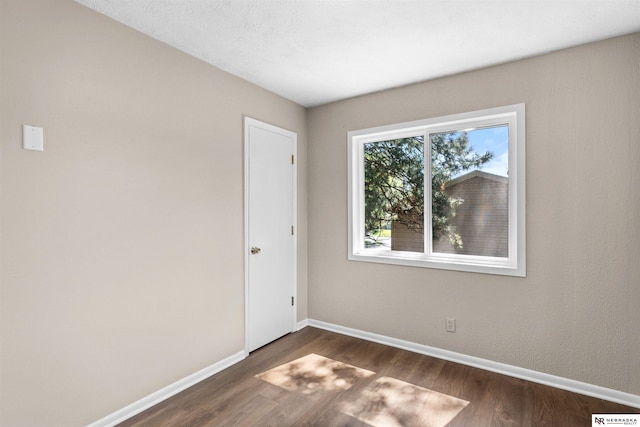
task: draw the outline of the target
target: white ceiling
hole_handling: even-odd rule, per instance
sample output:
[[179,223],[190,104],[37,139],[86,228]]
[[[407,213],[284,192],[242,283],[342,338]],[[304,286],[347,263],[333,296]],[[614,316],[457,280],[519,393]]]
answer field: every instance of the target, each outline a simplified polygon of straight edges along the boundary
[[619,35],[640,31],[640,0],[473,0],[161,0],[75,0],[112,18],[224,70],[307,107],[314,106],[350,97],[489,66]]

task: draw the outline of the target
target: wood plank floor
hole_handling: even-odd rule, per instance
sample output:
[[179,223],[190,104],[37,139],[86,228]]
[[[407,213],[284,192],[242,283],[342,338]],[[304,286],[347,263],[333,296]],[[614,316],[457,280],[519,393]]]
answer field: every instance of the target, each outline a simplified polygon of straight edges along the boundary
[[119,427],[166,426],[189,427],[212,426],[410,426],[466,427],[474,426],[591,426],[591,413],[640,413],[637,409],[462,365],[310,327],[306,327],[251,353],[246,359],[122,423]]

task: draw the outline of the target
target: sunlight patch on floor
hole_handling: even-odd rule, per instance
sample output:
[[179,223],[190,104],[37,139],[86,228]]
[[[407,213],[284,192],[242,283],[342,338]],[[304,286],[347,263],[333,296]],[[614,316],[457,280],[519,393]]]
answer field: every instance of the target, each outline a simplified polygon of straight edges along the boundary
[[308,355],[264,372],[255,377],[289,391],[301,393],[307,396],[319,395],[324,392],[348,390],[359,381],[369,379],[370,384],[362,383],[360,388],[342,396],[343,401],[337,409],[343,413],[375,427],[412,426],[435,427],[444,427],[461,411],[470,403],[461,399],[393,378],[384,376],[376,379],[371,378],[377,373],[312,353]]
[[463,409],[467,406],[469,402],[441,393],[389,377],[381,377],[369,385],[354,402],[344,402],[341,411],[373,426],[417,426],[444,427]]
[[322,391],[346,390],[353,386],[359,379],[374,376],[374,372],[359,368],[312,353],[296,360],[279,366],[256,376],[258,378],[290,391],[296,391],[306,394],[312,394]]

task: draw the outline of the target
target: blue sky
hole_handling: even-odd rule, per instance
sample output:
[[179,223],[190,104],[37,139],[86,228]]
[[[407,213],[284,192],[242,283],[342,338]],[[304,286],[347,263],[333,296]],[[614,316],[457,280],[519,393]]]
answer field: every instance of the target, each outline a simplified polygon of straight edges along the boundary
[[474,151],[479,153],[483,153],[490,150],[494,155],[491,161],[481,168],[482,171],[507,177],[508,173],[508,125],[493,127],[476,129],[467,132],[470,143]]

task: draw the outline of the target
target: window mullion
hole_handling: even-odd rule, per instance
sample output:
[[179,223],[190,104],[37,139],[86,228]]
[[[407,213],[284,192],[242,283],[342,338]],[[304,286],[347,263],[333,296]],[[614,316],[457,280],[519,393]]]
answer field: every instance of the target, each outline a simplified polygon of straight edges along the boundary
[[424,202],[425,209],[424,210],[423,228],[424,232],[424,253],[427,258],[431,255],[433,250],[432,245],[433,240],[432,235],[433,230],[432,221],[432,202],[433,198],[432,191],[432,157],[430,135],[426,131],[423,137],[424,143],[423,153],[424,153]]

